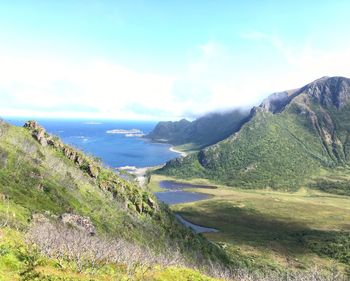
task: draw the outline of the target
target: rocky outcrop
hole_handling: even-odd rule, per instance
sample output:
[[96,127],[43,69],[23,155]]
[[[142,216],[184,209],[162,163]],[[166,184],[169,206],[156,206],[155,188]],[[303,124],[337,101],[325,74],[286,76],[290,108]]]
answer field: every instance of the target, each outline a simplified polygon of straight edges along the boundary
[[24,124],[24,128],[28,129],[31,133],[34,139],[38,141],[42,146],[51,146],[56,149],[62,152],[66,157],[72,161],[82,170],[88,173],[90,177],[95,179],[98,177],[99,171],[98,167],[94,164],[92,160],[85,156],[79,151],[62,143],[59,139],[48,134],[45,129],[41,126],[35,121],[29,121]]
[[314,82],[307,85],[300,90],[301,93],[306,93],[310,97],[311,97],[313,101],[319,103],[321,106],[329,108],[330,107],[334,107],[338,109],[338,110],[342,108],[349,103],[350,99],[350,79],[342,77],[324,77],[319,79]]
[[49,135],[46,133],[45,129],[41,126],[35,121],[29,121],[24,124],[24,127],[28,129],[32,134],[33,138],[35,139],[44,147],[48,145],[48,139]]
[[308,103],[313,102],[327,108],[334,107],[339,110],[348,104],[350,100],[350,79],[343,77],[323,77],[311,83],[310,83],[303,87],[295,90],[291,90],[273,94],[263,101],[259,107],[266,111],[274,113],[278,113],[284,110],[287,105],[294,101],[294,98],[298,97],[300,103],[301,97],[299,96],[304,96],[302,103]]
[[98,177],[99,171],[98,167],[94,165],[91,163],[89,163],[87,169],[88,174],[91,176],[91,177],[96,179]]
[[[141,214],[144,213],[153,214],[157,209],[157,203],[151,196],[139,189],[133,184],[121,179],[114,173],[105,169],[96,161],[93,158],[86,156],[81,152],[69,146],[64,144],[56,137],[51,136],[46,132],[44,128],[35,121],[29,121],[25,123],[24,127],[30,131],[34,139],[39,142],[41,146],[50,146],[59,151],[75,164],[79,169],[83,171],[103,190],[111,193],[116,200],[124,202],[125,206],[136,211]],[[79,219],[73,216],[68,216],[69,220],[76,220],[77,223],[85,223],[86,219]],[[31,173],[29,176],[38,180],[42,180],[42,176],[37,173]],[[40,191],[44,190],[46,186],[39,184],[36,188]],[[0,155],[0,166],[1,164],[1,153]]]

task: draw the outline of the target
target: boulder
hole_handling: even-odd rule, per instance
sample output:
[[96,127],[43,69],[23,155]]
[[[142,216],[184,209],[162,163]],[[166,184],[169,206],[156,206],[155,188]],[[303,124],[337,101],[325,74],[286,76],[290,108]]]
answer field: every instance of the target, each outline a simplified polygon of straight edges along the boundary
[[75,159],[75,163],[80,166],[83,164],[84,160],[82,156],[78,154],[76,154]]
[[90,163],[89,162],[87,171],[89,175],[93,178],[97,178],[97,177],[99,173],[99,172],[98,168]]
[[35,121],[29,121],[25,123],[23,127],[28,129],[32,134],[33,137],[43,146],[47,146],[48,144],[48,136],[46,133],[45,129],[41,126]]

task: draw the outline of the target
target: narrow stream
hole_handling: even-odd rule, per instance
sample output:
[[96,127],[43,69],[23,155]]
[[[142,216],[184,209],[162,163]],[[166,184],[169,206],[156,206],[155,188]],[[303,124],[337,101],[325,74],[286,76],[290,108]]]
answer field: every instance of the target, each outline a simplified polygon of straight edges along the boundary
[[[195,192],[186,191],[183,189],[194,188],[216,188],[215,186],[201,185],[184,183],[166,180],[160,181],[159,185],[164,191],[154,193],[157,198],[161,201],[169,205],[193,202],[209,198],[210,196],[206,194]],[[177,219],[183,224],[187,227],[191,228],[191,229],[197,233],[210,232],[218,232],[217,229],[200,226],[192,223],[186,220],[178,214],[176,214]]]

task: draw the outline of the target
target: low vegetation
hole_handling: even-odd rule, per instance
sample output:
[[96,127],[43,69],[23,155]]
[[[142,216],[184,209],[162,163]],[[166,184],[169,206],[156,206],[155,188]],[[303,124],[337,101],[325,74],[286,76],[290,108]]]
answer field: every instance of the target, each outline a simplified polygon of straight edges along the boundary
[[[348,116],[350,111],[350,80],[342,77],[333,77],[318,80],[295,91],[286,99],[285,93],[277,94],[268,99],[259,107],[253,108],[250,120],[243,125],[239,132],[214,145],[182,158],[169,161],[166,166],[157,172],[160,174],[189,179],[197,177],[207,178],[220,184],[254,189],[259,188],[266,188],[295,191],[301,186],[307,186],[338,194],[349,194],[350,180],[350,157],[350,125]],[[336,171],[337,178],[332,177]]]
[[[114,273],[110,276],[120,276],[142,280],[139,276],[146,267],[148,272],[151,264],[152,272],[158,268],[158,275],[166,267],[186,265],[189,269],[188,275],[205,276],[197,270],[207,274],[216,275],[211,269],[211,264],[220,264],[224,267],[229,265],[229,261],[223,250],[203,237],[195,234],[181,225],[166,206],[159,204],[152,194],[142,189],[133,183],[125,181],[103,166],[97,160],[61,143],[58,139],[48,135],[36,124],[23,128],[15,127],[0,121],[0,149],[1,153],[0,184],[0,211],[1,243],[9,244],[5,241],[10,241],[10,247],[2,253],[5,261],[0,268],[5,280],[76,280],[74,276],[83,275],[82,280],[104,280],[110,270]],[[119,247],[133,255],[118,253],[119,261],[114,251]],[[34,224],[38,217],[44,219],[38,224]],[[44,223],[47,219],[55,221],[51,224]],[[93,246],[102,251],[91,251]],[[136,268],[130,275],[129,268]],[[19,239],[12,240],[13,234]],[[88,231],[84,235],[81,229]]]
[[[249,273],[261,276],[272,272],[281,278],[281,274],[287,274],[291,271],[298,275],[301,281],[310,269],[321,266],[325,274],[334,274],[345,275],[350,272],[349,254],[350,230],[350,197],[333,195],[310,189],[304,188],[300,189],[296,192],[284,192],[268,190],[241,189],[217,185],[217,189],[195,189],[191,191],[202,192],[213,196],[209,199],[183,204],[173,205],[172,209],[191,222],[196,224],[218,229],[218,233],[207,233],[203,235],[210,240],[219,243],[235,263],[237,268],[245,268]],[[151,178],[150,187],[154,186],[161,180],[174,180],[174,178],[155,175]],[[187,182],[193,183],[208,184],[208,180],[196,179]],[[270,275],[266,280],[275,280]],[[319,280],[328,280],[324,276]],[[333,280],[342,280],[340,276]]]

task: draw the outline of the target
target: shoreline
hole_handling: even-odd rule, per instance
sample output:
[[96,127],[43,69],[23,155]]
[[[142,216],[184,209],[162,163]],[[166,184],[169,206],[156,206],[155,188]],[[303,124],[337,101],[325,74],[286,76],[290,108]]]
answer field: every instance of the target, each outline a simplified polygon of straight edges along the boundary
[[171,151],[175,153],[177,153],[181,155],[183,157],[185,157],[189,154],[187,153],[186,152],[175,149],[174,146],[172,146],[168,149]]
[[[159,139],[157,140],[152,139],[147,137],[148,134],[145,134],[142,138],[156,144],[160,144],[171,145],[171,144],[166,142],[166,140],[163,141]],[[181,157],[185,157],[189,154],[186,152],[182,151],[175,148],[175,146],[170,146],[169,149],[170,151],[175,153],[180,154]],[[163,165],[162,163],[161,165]]]
[[148,182],[147,183],[148,178],[147,175],[147,171],[152,170],[163,167],[166,164],[160,164],[162,165],[149,166],[145,167],[127,166],[114,168],[117,170],[121,170],[125,171],[130,174],[134,176],[137,183],[139,184],[141,188],[145,188],[146,187]]
[[[148,170],[158,168],[156,167],[161,167],[165,165],[165,163],[162,164],[153,166],[144,167],[128,166],[118,167],[114,169],[121,170],[123,170],[135,176],[137,181],[141,187],[145,187],[147,180],[146,174]],[[176,153],[180,155],[180,157],[184,157],[188,155],[188,153],[175,149],[174,146],[172,146],[168,149],[172,152]]]

